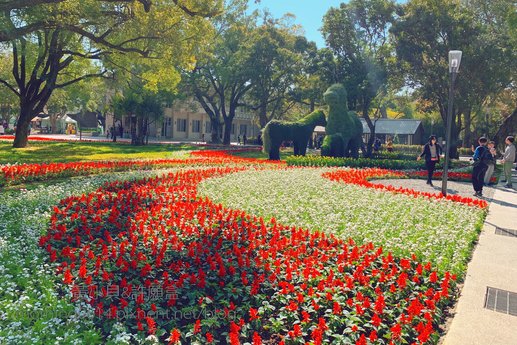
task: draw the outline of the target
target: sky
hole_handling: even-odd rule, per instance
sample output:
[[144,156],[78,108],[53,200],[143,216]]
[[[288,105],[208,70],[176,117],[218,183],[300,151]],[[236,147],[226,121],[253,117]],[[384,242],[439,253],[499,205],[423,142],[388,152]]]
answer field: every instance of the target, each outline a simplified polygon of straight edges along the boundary
[[259,9],[268,9],[272,14],[274,18],[280,18],[286,13],[294,14],[296,18],[294,23],[302,26],[305,32],[305,35],[309,41],[315,41],[318,47],[321,48],[325,46],[323,38],[319,30],[322,25],[322,19],[324,15],[330,7],[338,7],[343,0],[261,0],[259,4],[255,4],[255,0],[249,0],[249,4],[250,10]]

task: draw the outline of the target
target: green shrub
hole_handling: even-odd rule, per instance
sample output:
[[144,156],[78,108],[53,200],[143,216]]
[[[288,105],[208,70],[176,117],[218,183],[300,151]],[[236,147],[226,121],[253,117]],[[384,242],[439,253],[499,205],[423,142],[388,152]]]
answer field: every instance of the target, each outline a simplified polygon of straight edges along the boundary
[[280,154],[279,150],[283,141],[293,141],[293,145],[295,154],[304,156],[307,148],[308,142],[314,130],[315,126],[326,126],[325,114],[320,109],[309,114],[297,122],[290,122],[277,120],[273,120],[268,123],[263,130],[263,139],[264,143],[263,148],[263,152],[268,154],[270,160],[280,160]]
[[393,146],[394,152],[397,152],[416,155],[421,153],[423,149],[423,145],[408,145],[396,144],[394,145]]
[[382,159],[373,159],[361,158],[357,159],[337,157],[306,156],[304,157],[296,156],[286,157],[286,161],[289,166],[306,166],[329,167],[341,167],[343,166],[357,168],[370,167],[374,167],[397,170],[419,169],[425,169],[425,161],[416,161],[416,159],[412,161],[404,160]]
[[334,84],[328,88],[324,95],[324,99],[329,107],[326,129],[326,136],[323,142],[321,156],[342,157],[351,157],[358,158],[358,152],[362,142],[363,127],[356,113],[349,110],[347,104],[347,94],[343,84]]
[[473,154],[472,149],[470,148],[464,147],[460,147],[462,148],[458,148],[458,151],[459,155],[464,156],[472,156]]
[[[357,159],[336,157],[326,157],[311,155],[303,157],[301,156],[291,156],[286,158],[287,165],[292,166],[334,167],[343,167],[362,168],[373,167],[396,170],[425,170],[425,160],[416,161],[416,157],[412,160],[382,159],[375,159],[361,158]],[[469,166],[470,162],[460,161],[451,161],[451,168],[460,168]],[[437,169],[441,169],[442,167],[441,163],[437,165]]]

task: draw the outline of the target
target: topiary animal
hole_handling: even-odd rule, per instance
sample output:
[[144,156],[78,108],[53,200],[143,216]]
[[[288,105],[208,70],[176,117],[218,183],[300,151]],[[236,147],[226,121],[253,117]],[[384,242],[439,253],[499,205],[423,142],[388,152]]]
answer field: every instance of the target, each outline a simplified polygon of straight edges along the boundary
[[325,114],[320,110],[312,112],[297,122],[292,122],[276,120],[270,120],[263,130],[263,152],[267,153],[270,160],[280,160],[280,147],[284,141],[293,141],[294,150],[294,154],[305,156],[308,142],[314,130],[315,126],[326,126]]
[[339,84],[333,84],[324,94],[324,99],[329,107],[326,130],[326,135],[323,141],[321,151],[321,156],[342,157],[351,157],[358,158],[362,140],[363,128],[361,123],[355,112],[349,111],[347,105],[347,94],[343,85]]

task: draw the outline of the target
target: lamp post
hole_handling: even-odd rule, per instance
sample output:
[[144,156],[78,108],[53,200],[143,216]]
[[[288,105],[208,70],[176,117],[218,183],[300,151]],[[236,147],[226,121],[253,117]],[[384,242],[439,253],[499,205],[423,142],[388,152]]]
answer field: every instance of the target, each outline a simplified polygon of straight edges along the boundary
[[449,51],[449,65],[450,79],[449,96],[447,113],[446,132],[445,158],[442,177],[442,193],[445,197],[447,194],[447,190],[448,168],[450,159],[451,137],[452,118],[454,89],[454,83],[458,73],[462,55],[462,51],[454,50]]

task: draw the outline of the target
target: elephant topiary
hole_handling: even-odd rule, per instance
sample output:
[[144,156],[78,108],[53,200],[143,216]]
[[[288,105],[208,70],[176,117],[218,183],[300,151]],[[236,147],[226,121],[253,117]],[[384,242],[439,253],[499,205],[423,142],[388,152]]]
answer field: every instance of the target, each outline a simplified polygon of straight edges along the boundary
[[294,151],[294,155],[305,155],[308,143],[309,140],[314,130],[315,126],[326,126],[325,114],[320,110],[312,112],[297,122],[291,122],[275,120],[269,121],[263,130],[263,152],[267,153],[270,160],[280,160],[280,147],[283,141],[293,141]]
[[328,88],[324,95],[324,101],[329,105],[329,110],[327,119],[326,134],[322,144],[321,151],[321,156],[342,157],[349,157],[358,158],[362,140],[363,128],[361,122],[355,112],[349,111],[347,105],[347,94],[343,85],[339,84],[334,84]]

